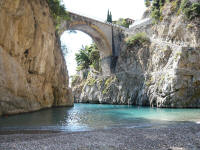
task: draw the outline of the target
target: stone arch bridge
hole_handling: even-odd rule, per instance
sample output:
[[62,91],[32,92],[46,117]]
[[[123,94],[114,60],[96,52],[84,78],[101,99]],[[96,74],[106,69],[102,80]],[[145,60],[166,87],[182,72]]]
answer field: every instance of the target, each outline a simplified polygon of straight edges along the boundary
[[93,40],[96,44],[99,50],[100,50],[102,71],[104,75],[108,75],[114,72],[117,59],[119,55],[120,49],[120,45],[123,38],[123,34],[126,29],[126,28],[119,26],[106,22],[100,21],[96,19],[91,18],[71,12],[68,11],[70,17],[70,21],[63,21],[60,28],[61,32],[60,31],[61,35],[64,31],[69,30],[78,30],[83,32],[89,35]]

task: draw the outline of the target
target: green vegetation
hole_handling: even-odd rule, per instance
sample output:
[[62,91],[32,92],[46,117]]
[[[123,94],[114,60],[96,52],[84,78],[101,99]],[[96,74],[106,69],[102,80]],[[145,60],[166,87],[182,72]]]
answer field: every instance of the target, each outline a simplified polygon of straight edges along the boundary
[[94,77],[89,74],[88,73],[87,79],[85,83],[85,84],[89,86],[93,86],[97,81]]
[[79,53],[76,53],[76,60],[78,67],[77,65],[77,70],[79,71],[84,69],[93,68],[98,71],[100,71],[100,54],[98,50],[97,51],[97,46],[95,44],[91,44],[93,45],[87,46],[82,48]]
[[152,85],[153,83],[154,85],[154,77],[153,76],[149,76],[147,80],[145,81],[145,85],[148,86]]
[[107,18],[107,22],[113,23],[112,22],[112,15],[110,11],[108,9]]
[[164,6],[165,2],[165,0],[153,0],[152,6],[151,9],[151,16],[156,22],[160,20],[161,22],[162,18],[162,7]]
[[109,92],[109,91],[113,82],[115,82],[117,78],[115,77],[117,76],[111,76],[109,77],[105,80],[103,92],[101,93],[106,94]]
[[97,49],[93,49],[90,54],[90,59],[91,63],[90,68],[92,68],[98,71],[100,71],[100,54],[98,50]]
[[146,0],[145,2],[145,6],[148,7],[151,5],[150,0]]
[[200,17],[200,3],[198,2],[192,3],[188,0],[182,0],[180,7],[180,9],[186,17],[190,20],[191,20],[197,17]]
[[47,0],[47,2],[49,6],[51,14],[53,17],[55,21],[56,25],[56,26],[57,31],[62,20],[69,20],[69,18],[68,14],[65,9],[65,7],[62,3],[61,5],[61,0]]
[[195,26],[193,24],[187,24],[187,29],[191,29]]
[[[178,15],[181,13],[178,10],[179,10],[180,7],[180,4],[181,4],[181,0],[175,0],[171,2],[172,6],[171,10],[172,12],[177,12]],[[178,12],[177,11],[178,11]]]
[[137,33],[137,34],[130,37],[126,39],[127,46],[130,47],[134,46],[135,45],[139,45],[139,46],[145,43],[149,43],[150,41],[150,40],[145,33]]
[[156,9],[154,9],[151,13],[151,17],[157,22],[159,20],[160,20],[161,15],[160,14],[160,10]]
[[113,23],[124,27],[129,28],[130,23],[127,22],[126,19],[122,18],[120,18],[116,21],[113,21]]
[[[181,12],[190,20],[192,20],[198,17],[200,17],[200,3],[198,2],[196,2],[192,3],[191,1],[187,0],[153,0],[152,6],[151,9],[151,15],[155,22],[162,21],[162,10],[165,3],[171,3],[172,7],[171,11],[176,13],[178,16]],[[147,0],[146,1],[147,5],[148,4]]]
[[102,78],[98,78],[97,81],[97,86],[99,90],[100,90],[103,83],[103,79]]

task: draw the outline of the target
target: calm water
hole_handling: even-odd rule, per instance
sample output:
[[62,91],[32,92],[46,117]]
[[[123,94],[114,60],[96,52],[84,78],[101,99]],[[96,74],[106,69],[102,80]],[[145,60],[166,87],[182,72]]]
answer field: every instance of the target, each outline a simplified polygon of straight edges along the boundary
[[142,107],[137,107],[122,105],[111,105],[89,104],[75,104],[74,108],[54,108],[31,113],[6,117],[0,117],[0,130],[32,129],[43,130],[51,130],[74,131],[82,131],[96,129],[104,129],[116,127],[126,127],[130,128],[139,127],[157,127],[169,125],[179,123],[191,122],[200,124],[200,109],[165,109]]

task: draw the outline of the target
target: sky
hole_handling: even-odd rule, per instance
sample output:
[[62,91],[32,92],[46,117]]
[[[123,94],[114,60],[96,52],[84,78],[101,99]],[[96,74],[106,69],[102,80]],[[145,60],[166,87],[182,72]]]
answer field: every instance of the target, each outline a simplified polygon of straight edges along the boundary
[[[107,16],[108,9],[111,11],[113,20],[116,20],[120,18],[130,18],[135,20],[139,20],[142,16],[146,8],[144,4],[144,0],[92,0],[63,0],[64,3],[67,10],[87,16],[93,18],[104,21],[106,20]],[[68,53],[65,57],[67,64],[69,76],[74,75],[76,72],[76,68],[75,53],[76,53],[80,50],[82,46],[89,45],[92,43],[92,39],[86,34],[82,32],[78,31],[75,33],[70,33],[69,31],[65,31],[61,37],[61,42],[65,44],[66,45],[68,49]]]

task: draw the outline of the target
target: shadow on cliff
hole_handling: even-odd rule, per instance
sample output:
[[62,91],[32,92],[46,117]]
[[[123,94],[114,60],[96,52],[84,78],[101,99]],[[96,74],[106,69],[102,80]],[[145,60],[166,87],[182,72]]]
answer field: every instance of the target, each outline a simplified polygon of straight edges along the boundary
[[122,50],[117,62],[116,69],[116,75],[119,80],[119,85],[123,86],[122,87],[122,90],[127,94],[127,98],[128,100],[127,104],[134,105],[139,105],[148,106],[150,105],[148,97],[146,93],[144,93],[145,83],[146,78],[148,78],[145,74],[145,73],[148,69],[148,60],[150,56],[149,48],[150,42],[148,42],[143,44],[137,43],[133,46],[125,46]]

